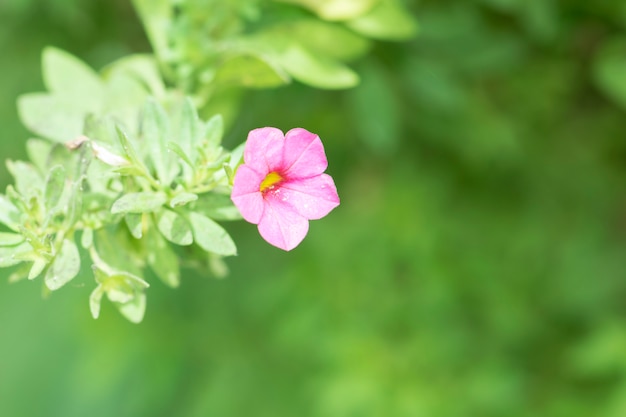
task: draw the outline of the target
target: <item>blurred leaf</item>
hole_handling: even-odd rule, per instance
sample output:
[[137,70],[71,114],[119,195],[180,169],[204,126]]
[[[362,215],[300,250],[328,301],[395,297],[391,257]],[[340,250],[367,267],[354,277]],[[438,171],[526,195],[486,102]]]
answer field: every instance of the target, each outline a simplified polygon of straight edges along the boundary
[[297,4],[310,9],[324,19],[329,20],[347,20],[362,15],[372,8],[380,0],[279,0],[284,2]]
[[174,170],[176,166],[173,160],[167,147],[168,137],[170,131],[168,118],[163,108],[155,101],[151,99],[146,102],[143,113],[142,122],[142,133],[143,139],[146,144],[156,175],[163,184],[168,185],[175,174]]
[[169,241],[178,245],[189,245],[193,243],[193,237],[191,228],[188,222],[179,214],[170,210],[164,209],[155,213],[155,219],[159,230],[163,235]]
[[232,239],[224,229],[212,220],[207,217],[197,213],[191,212],[188,217],[192,227],[194,240],[200,247],[206,251],[225,256],[236,255],[236,247]]
[[18,264],[24,261],[27,254],[32,253],[33,249],[31,245],[26,242],[24,242],[15,246],[8,246],[0,247],[0,267],[6,267]]
[[48,288],[53,291],[60,288],[75,277],[78,273],[80,269],[80,256],[76,245],[71,239],[64,239],[59,250],[46,273],[45,278],[45,283]]
[[44,49],[42,56],[43,66],[43,76],[46,87],[51,93],[58,94],[69,100],[75,100],[80,103],[85,108],[98,107],[102,100],[103,90],[103,86],[98,74],[83,62],[69,53],[53,47],[48,47]]
[[359,80],[358,75],[342,63],[333,60],[327,57],[318,55],[313,53],[297,43],[289,43],[285,48],[281,48],[277,51],[276,60],[287,72],[297,80],[301,82],[318,88],[329,89],[343,89],[353,87],[358,84]]
[[44,205],[48,211],[49,211],[56,207],[60,199],[65,187],[66,176],[65,169],[62,165],[57,165],[51,169],[46,180],[44,195]]
[[20,223],[21,213],[8,198],[4,195],[0,195],[0,223],[5,225],[12,230],[17,231]]
[[212,193],[207,193],[202,195],[194,205],[193,207],[194,211],[200,212],[210,218],[217,220],[238,220],[242,218],[240,212],[234,205],[229,196]]
[[170,207],[174,208],[176,207],[183,206],[198,199],[198,195],[193,193],[188,193],[184,192],[179,194],[178,194],[170,200],[170,204],[169,202]]
[[153,229],[149,229],[146,240],[147,254],[147,262],[150,267],[163,283],[173,288],[179,287],[180,283],[179,257],[172,249],[162,235]]
[[57,142],[64,143],[73,139],[82,134],[83,130],[84,119],[87,113],[90,109],[78,101],[74,102],[68,101],[66,98],[39,93],[24,94],[18,98],[18,113],[23,124],[31,131],[46,138]]
[[26,149],[29,160],[36,166],[38,170],[42,173],[46,172],[48,169],[47,160],[52,148],[52,144],[47,141],[39,139],[29,139],[26,143]]
[[103,70],[104,78],[108,79],[116,75],[123,75],[132,77],[144,86],[146,91],[149,91],[151,95],[159,99],[165,96],[165,86],[161,77],[156,59],[152,55],[142,54],[136,54],[124,57],[112,63]]
[[401,5],[398,0],[380,0],[377,5],[366,14],[346,22],[347,26],[356,32],[375,39],[394,40],[402,40],[414,36],[417,31],[417,24],[411,15]]
[[133,323],[140,323],[143,319],[145,313],[146,305],[146,295],[143,293],[138,293],[131,301],[121,304],[116,302],[116,305],[121,314]]
[[205,139],[210,147],[217,147],[221,142],[222,138],[224,134],[224,122],[223,117],[219,114],[215,114],[206,122],[205,129]]
[[296,40],[312,52],[318,55],[328,56],[329,58],[341,61],[348,61],[353,60],[365,54],[369,48],[370,42],[366,39],[356,34],[341,24],[323,21],[316,19],[303,19],[293,22],[287,23],[284,28],[278,27],[283,31],[283,36],[292,38]]
[[32,280],[38,277],[43,271],[48,264],[48,262],[45,258],[39,257],[37,257],[34,261],[32,265],[28,274],[28,280]]
[[143,235],[143,214],[135,213],[126,213],[124,217],[127,226],[132,236],[137,239],[141,239]]
[[6,163],[9,171],[14,178],[16,190],[22,195],[27,198],[33,197],[41,192],[43,187],[43,180],[40,174],[31,163],[20,161],[15,161],[7,160]]
[[170,33],[170,24],[172,20],[172,12],[169,0],[133,0],[133,3],[139,15],[144,26],[153,48],[160,61],[167,61],[170,57],[168,44],[169,44],[168,34]]
[[[203,138],[204,134],[204,129],[198,116],[196,108],[190,98],[186,98],[183,102],[181,110],[179,132],[180,132],[179,137],[177,142],[174,142],[175,146],[178,146],[183,153],[178,155],[185,160],[191,167],[196,160],[197,154],[197,146]],[[171,146],[172,142],[167,145]]]
[[16,233],[0,232],[0,246],[13,246],[23,242],[25,237],[21,234]]
[[111,211],[113,214],[120,213],[139,213],[155,211],[167,202],[167,196],[161,192],[138,192],[134,193],[129,193],[124,195],[114,202]]
[[290,77],[285,73],[281,67],[262,57],[250,54],[238,55],[226,60],[219,68],[217,72],[215,82],[219,85],[238,85],[250,88],[268,88],[275,87],[286,84],[290,81]]
[[98,318],[100,313],[102,296],[104,295],[104,289],[102,284],[98,284],[96,288],[91,292],[89,300],[90,311],[94,319]]
[[626,37],[615,37],[604,43],[595,57],[593,69],[594,80],[603,93],[613,100],[624,109],[626,109],[626,77],[623,75],[626,74]]

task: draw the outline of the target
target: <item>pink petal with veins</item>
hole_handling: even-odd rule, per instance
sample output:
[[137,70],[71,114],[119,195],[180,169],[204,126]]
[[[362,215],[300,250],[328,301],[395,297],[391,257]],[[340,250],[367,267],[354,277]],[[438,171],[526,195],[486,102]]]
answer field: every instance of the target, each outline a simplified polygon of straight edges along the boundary
[[295,128],[286,133],[283,159],[285,176],[292,178],[306,178],[323,173],[326,169],[328,164],[322,143],[319,136],[301,128]]
[[263,213],[264,205],[263,195],[259,190],[260,184],[264,177],[260,174],[246,165],[240,165],[236,172],[233,184],[233,190],[231,195],[231,199],[238,208],[245,220],[254,224],[258,224]]
[[339,199],[333,179],[328,174],[322,174],[317,176],[303,179],[291,180],[281,184],[280,188],[274,193],[266,193],[266,200],[271,203],[276,199],[292,207],[292,209],[304,217],[310,220],[314,220],[319,219],[325,216],[333,209],[339,205]]
[[282,131],[276,128],[270,127],[265,127],[252,130],[248,135],[247,141],[244,150],[244,160],[245,164],[251,167],[260,173],[266,174],[273,170],[275,166],[282,164],[282,155],[284,144],[284,136]]
[[269,243],[283,250],[289,251],[294,248],[303,240],[307,233],[309,225],[307,219],[303,217],[286,205],[267,203],[263,215],[258,225],[259,234]]

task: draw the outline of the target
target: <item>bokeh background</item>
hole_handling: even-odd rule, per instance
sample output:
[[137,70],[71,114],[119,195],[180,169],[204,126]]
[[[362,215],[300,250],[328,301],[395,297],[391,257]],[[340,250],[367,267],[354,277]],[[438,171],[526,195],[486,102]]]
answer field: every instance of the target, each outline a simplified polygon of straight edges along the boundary
[[[419,37],[404,43],[379,42],[367,57],[352,64],[363,77],[360,87],[347,91],[320,91],[300,85],[249,94],[226,143],[240,144],[249,129],[261,126],[304,127],[322,136],[343,204],[324,220],[313,222],[307,239],[292,253],[284,253],[264,243],[253,226],[242,222],[225,224],[239,246],[239,256],[227,260],[232,274],[221,281],[201,272],[186,271],[181,288],[171,291],[154,278],[148,293],[148,309],[143,324],[131,325],[106,302],[99,320],[92,320],[88,310],[89,279],[77,282],[43,300],[40,282],[0,283],[0,416],[256,416],[355,417],[626,416],[626,3],[617,1],[495,0],[424,0],[411,6],[420,25]],[[148,51],[148,43],[132,8],[125,0],[16,0],[0,2],[0,157],[14,159],[25,158],[24,144],[29,135],[16,118],[15,99],[21,93],[43,90],[39,64],[41,48],[49,44],[68,50],[97,68],[127,53]],[[2,165],[0,183],[5,186],[11,181]]]

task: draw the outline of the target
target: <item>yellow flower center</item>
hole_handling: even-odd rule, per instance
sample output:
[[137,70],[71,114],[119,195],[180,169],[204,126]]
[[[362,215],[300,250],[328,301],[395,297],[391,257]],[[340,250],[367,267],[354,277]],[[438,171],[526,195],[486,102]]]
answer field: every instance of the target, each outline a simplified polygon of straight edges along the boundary
[[276,184],[282,181],[284,179],[276,172],[270,172],[265,178],[260,185],[260,192],[264,192],[268,190],[273,188]]

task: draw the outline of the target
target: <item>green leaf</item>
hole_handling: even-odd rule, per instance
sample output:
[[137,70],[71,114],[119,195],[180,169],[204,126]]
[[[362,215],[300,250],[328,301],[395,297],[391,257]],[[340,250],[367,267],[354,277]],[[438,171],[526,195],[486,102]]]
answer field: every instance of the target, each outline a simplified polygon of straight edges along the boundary
[[75,277],[78,273],[80,269],[80,256],[76,245],[71,239],[64,239],[61,246],[45,276],[45,283],[48,288],[53,291],[60,288]]
[[13,246],[22,243],[24,240],[24,236],[18,233],[14,233],[0,232],[0,246]]
[[204,130],[194,105],[190,98],[186,96],[181,109],[179,133],[180,132],[179,140],[177,144],[182,152],[183,153],[176,152],[192,167],[197,155],[196,144],[200,142],[204,134]]
[[123,196],[114,202],[111,211],[113,214],[122,213],[139,213],[155,211],[167,202],[167,196],[161,192],[138,192],[134,193],[130,193]]
[[131,162],[132,166],[130,167],[123,167],[118,170],[128,169],[132,169],[136,172],[141,172],[141,170],[144,166],[135,149],[134,145],[124,131],[118,126],[116,126],[117,136],[125,156]]
[[131,301],[122,304],[116,303],[115,304],[121,314],[127,319],[133,323],[139,323],[142,321],[145,314],[146,304],[146,295],[143,293],[139,293]]
[[108,79],[118,74],[122,74],[132,77],[142,84],[146,90],[150,92],[152,96],[159,98],[164,97],[166,91],[165,86],[161,77],[158,65],[153,55],[145,54],[137,54],[124,57],[114,62],[103,70],[104,77]]
[[44,83],[49,91],[81,102],[85,107],[98,106],[102,99],[103,89],[103,85],[101,80],[97,73],[82,61],[70,54],[57,48],[48,47],[44,49],[42,58]]
[[345,65],[326,56],[319,55],[312,52],[299,44],[291,42],[283,49],[277,51],[276,59],[285,70],[298,81],[318,88],[329,89],[343,89],[353,87],[358,84],[359,78],[357,74]]
[[417,24],[408,11],[403,8],[397,0],[381,0],[380,3],[366,14],[346,22],[347,26],[356,32],[375,39],[392,40],[402,40],[410,38],[416,34],[417,30]]
[[165,62],[170,58],[169,37],[172,18],[172,9],[168,0],[133,0],[134,5],[144,26],[153,49],[161,62]]
[[191,228],[187,220],[177,213],[170,210],[165,209],[155,213],[155,216],[158,229],[163,235],[167,239],[173,243],[183,246],[189,245],[193,243],[193,237]]
[[102,284],[98,284],[96,288],[94,289],[90,295],[89,301],[90,311],[94,319],[98,318],[100,313],[102,296],[105,294]]
[[171,199],[169,203],[170,207],[174,208],[177,207],[183,206],[198,199],[198,195],[193,193],[182,192]]
[[33,165],[22,161],[15,161],[7,160],[6,163],[8,169],[15,181],[15,188],[20,194],[28,199],[40,193],[43,187],[43,180],[40,174]]
[[624,109],[626,109],[626,77],[623,76],[626,74],[626,37],[616,37],[603,44],[594,61],[593,73],[595,82],[605,95],[609,97]]
[[232,57],[224,62],[218,69],[215,82],[221,86],[237,85],[249,88],[268,88],[275,87],[286,84],[290,82],[290,77],[280,66],[264,57],[251,54],[245,54]]
[[168,118],[163,108],[154,99],[149,99],[144,108],[142,122],[142,131],[143,139],[156,174],[162,184],[169,184],[175,174],[173,160],[167,147],[168,138],[170,130]]
[[89,228],[85,228],[82,232],[81,237],[81,246],[85,249],[89,249],[93,244],[93,229]]
[[20,223],[21,213],[5,195],[0,195],[0,223],[5,225],[12,230],[17,231]]
[[39,139],[29,139],[26,143],[26,149],[28,158],[36,167],[41,173],[46,172],[48,169],[47,160],[52,148],[52,144],[47,141]]
[[143,214],[131,213],[127,213],[124,217],[127,226],[132,236],[137,239],[141,239],[143,235]]
[[147,262],[150,267],[163,283],[174,288],[179,286],[180,280],[179,259],[177,255],[160,233],[152,228],[148,231],[146,242],[147,252]]
[[180,146],[178,143],[174,142],[168,142],[167,146],[169,151],[170,150],[176,154],[186,163],[189,168],[195,168],[193,163],[191,159]]
[[199,212],[215,220],[238,220],[242,218],[240,212],[234,205],[229,196],[215,193],[208,193],[201,196],[197,202],[193,206],[194,210]]
[[28,274],[28,280],[32,280],[38,277],[43,271],[48,264],[48,260],[42,257],[37,257],[34,261],[32,265]]
[[279,0],[284,2],[298,4],[311,10],[317,14],[322,18],[326,20],[345,20],[357,17],[365,13],[373,7],[380,0]]
[[192,212],[188,216],[192,227],[194,240],[200,247],[206,251],[212,252],[220,255],[227,256],[236,254],[236,247],[232,239],[224,229],[214,221],[203,215]]
[[32,253],[33,249],[31,245],[25,242],[16,246],[12,246],[0,247],[0,267],[7,267],[18,264],[26,260],[27,254]]
[[82,134],[86,115],[92,110],[78,101],[70,101],[66,98],[40,93],[33,93],[23,95],[18,98],[18,113],[22,122],[28,129],[37,134],[48,139],[62,143],[72,140]]
[[370,44],[368,40],[348,29],[342,24],[324,21],[317,19],[303,19],[293,22],[290,21],[283,25],[273,28],[271,32],[280,32],[283,37],[288,38],[292,38],[312,52],[318,55],[323,55],[331,59],[342,61],[346,61],[353,60],[365,54],[369,48]]
[[213,147],[216,147],[220,145],[224,132],[224,122],[223,118],[221,114],[216,114],[209,119],[206,123],[205,139],[208,144]]
[[44,195],[44,205],[48,211],[49,211],[56,207],[61,198],[61,196],[64,190],[66,177],[65,168],[61,165],[57,165],[50,170],[46,181]]

